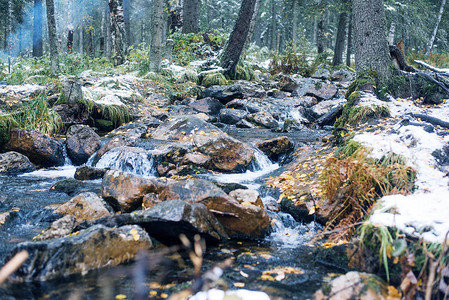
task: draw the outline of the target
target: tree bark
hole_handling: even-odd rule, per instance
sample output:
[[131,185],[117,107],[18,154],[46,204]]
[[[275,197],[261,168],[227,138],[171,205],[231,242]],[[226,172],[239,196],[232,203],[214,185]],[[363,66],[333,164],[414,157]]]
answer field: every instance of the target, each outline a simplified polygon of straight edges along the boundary
[[51,74],[55,75],[55,74],[59,73],[59,60],[58,56],[57,33],[56,26],[55,13],[54,0],[46,0],[47,12],[48,33],[49,39],[50,48],[51,70]]
[[81,24],[79,30],[79,52],[82,58],[84,55],[84,28],[83,24]]
[[292,20],[292,45],[294,49],[296,49],[297,39],[297,1],[299,0],[293,0],[293,8],[292,15],[293,13]]
[[130,2],[132,0],[123,0],[123,14],[124,18],[125,36],[126,48],[128,48],[131,44],[131,35],[130,16],[130,9],[131,11]]
[[389,31],[388,39],[388,43],[390,46],[394,45],[394,40],[396,28],[396,22],[393,20],[392,20]]
[[183,3],[183,18],[182,33],[198,33],[199,31],[199,0],[184,0]]
[[67,53],[72,53],[73,47],[73,36],[74,30],[72,22],[72,18],[73,0],[68,0],[67,6],[68,16],[67,36]]
[[356,70],[358,74],[367,71],[374,71],[378,79],[382,81],[389,79],[391,75],[390,65],[391,63],[388,44],[386,34],[386,18],[382,0],[353,0],[354,43],[355,51],[355,58]]
[[253,15],[251,19],[251,21],[248,34],[246,40],[245,45],[249,45],[251,42],[253,35],[257,19],[257,17],[260,5],[260,0],[256,0],[256,2]]
[[334,51],[333,64],[334,66],[341,65],[343,62],[343,56],[344,48],[346,33],[346,27],[347,13],[348,12],[344,11],[339,15],[339,19],[337,33]]
[[103,35],[105,40],[105,54],[108,59],[112,58],[111,57],[111,34],[110,17],[110,13],[109,9],[108,0],[104,0],[104,12],[105,16],[104,31]]
[[39,57],[43,55],[42,33],[42,15],[43,11],[42,0],[34,0],[33,21],[33,57]]
[[225,74],[231,77],[235,76],[234,75],[236,66],[239,60],[245,44],[249,31],[251,23],[251,20],[255,11],[256,4],[257,0],[243,0],[240,9],[238,17],[236,21],[235,25],[225,49],[221,61],[221,65],[225,70]]
[[446,0],[442,0],[436,24],[432,35],[427,47],[426,54],[428,56],[429,56],[432,50],[433,46],[437,33],[439,25],[440,24],[446,2]]
[[[346,64],[349,68],[351,66],[351,62],[352,46],[353,25],[352,18],[352,9],[351,7],[349,14],[348,30],[347,39],[347,47],[346,60]],[[352,8],[352,3],[351,6]]]
[[324,52],[325,46],[324,26],[325,17],[324,8],[323,6],[320,10],[320,14],[318,23],[317,28],[317,35],[316,39],[317,45],[317,50],[318,54],[320,54]]
[[276,23],[276,5],[275,0],[271,0],[271,18],[270,37],[270,48],[271,50],[275,50],[276,48],[277,28]]
[[110,19],[111,25],[112,47],[115,52],[113,58],[114,65],[119,65],[124,63],[127,48],[126,45],[126,33],[124,21],[123,0],[109,0]]
[[152,25],[150,44],[150,49],[149,70],[153,72],[160,72],[160,67],[162,55],[162,42],[164,26],[164,15],[163,17],[164,9],[164,0],[153,0]]

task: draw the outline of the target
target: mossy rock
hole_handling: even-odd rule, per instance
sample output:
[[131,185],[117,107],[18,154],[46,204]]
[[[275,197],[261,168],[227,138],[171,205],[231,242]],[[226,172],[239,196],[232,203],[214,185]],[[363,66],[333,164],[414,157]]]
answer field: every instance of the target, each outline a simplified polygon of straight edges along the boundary
[[114,128],[113,122],[109,120],[101,119],[96,119],[95,121],[95,125],[100,131],[104,131],[105,132],[113,130]]

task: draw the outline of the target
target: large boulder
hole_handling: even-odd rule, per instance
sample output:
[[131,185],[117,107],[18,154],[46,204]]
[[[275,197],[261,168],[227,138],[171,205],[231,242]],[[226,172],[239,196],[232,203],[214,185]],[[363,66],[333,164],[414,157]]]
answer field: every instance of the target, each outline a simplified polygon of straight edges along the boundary
[[75,179],[80,180],[92,180],[104,178],[103,177],[106,172],[106,169],[90,167],[88,166],[81,166],[76,169],[74,176]]
[[208,97],[209,98],[205,98],[192,101],[189,105],[194,109],[199,112],[205,113],[207,114],[214,115],[218,114],[223,107],[223,105],[219,100]]
[[88,126],[84,125],[72,125],[68,130],[66,135],[67,137],[66,143],[67,153],[73,164],[80,165],[86,163],[90,156],[96,152],[99,149],[101,140],[98,134],[96,134],[94,130]]
[[148,193],[156,193],[160,192],[162,187],[167,184],[168,179],[162,179],[164,178],[156,179],[146,178],[117,170],[110,170],[105,173],[102,182],[101,190],[102,192],[102,196],[115,210],[123,212],[129,212],[139,208],[142,204],[143,196]]
[[85,220],[89,220],[96,219],[112,215],[113,211],[111,207],[101,198],[97,194],[90,192],[86,192],[78,195],[72,198],[71,200],[60,206],[54,211],[56,214],[63,215],[71,215],[75,217],[77,222],[81,222]]
[[10,152],[2,153],[0,155],[0,174],[5,175],[14,175],[22,173],[34,171],[35,169],[34,165],[30,161],[26,156],[17,152],[11,151]]
[[67,103],[71,103],[70,104],[79,102],[83,100],[83,98],[82,85],[80,81],[72,79],[69,79],[62,82],[62,93]]
[[25,242],[17,245],[10,255],[10,257],[25,249],[29,254],[28,258],[12,276],[12,279],[23,280],[27,281],[32,280],[39,280],[43,281],[59,277],[65,277],[72,274],[85,274],[86,272],[106,266],[116,265],[130,260],[135,257],[139,250],[152,248],[152,244],[148,235],[141,227],[133,225],[125,226],[117,228],[110,228],[100,225],[96,225],[84,230],[80,231],[79,234],[47,241],[33,242]]
[[345,103],[347,101],[344,99],[336,99],[332,100],[322,101],[315,105],[307,109],[305,114],[310,121],[314,121],[328,114],[332,111],[333,111]]
[[249,145],[227,135],[223,133],[217,134],[211,133],[209,132],[204,134],[201,132],[193,137],[193,141],[197,151],[210,157],[211,168],[215,170],[230,172],[237,172],[245,170],[254,158],[254,152]]
[[294,90],[291,95],[292,97],[311,96],[315,97],[320,100],[328,100],[333,98],[337,94],[338,90],[336,86],[332,84],[329,84],[325,82],[314,79],[309,79],[305,81]]
[[299,85],[300,83],[298,79],[290,77],[281,73],[276,78],[278,81],[278,86],[281,91],[290,92],[291,92],[296,89]]
[[53,110],[57,112],[60,116],[63,123],[67,125],[72,124],[84,124],[88,122],[90,114],[88,108],[84,104],[80,103],[64,103],[62,104],[58,104],[53,106]]
[[43,167],[59,166],[64,164],[65,161],[63,153],[63,147],[61,143],[35,130],[27,129],[12,129],[10,135],[10,139],[6,145],[6,150],[16,151],[25,155],[36,165]]
[[223,104],[225,104],[235,99],[239,98],[243,98],[243,89],[240,85],[236,84],[235,85],[223,86],[217,86],[217,85],[209,87],[202,92],[201,98],[205,98],[209,97],[214,98],[218,100]]
[[235,109],[226,109],[226,108],[221,110],[219,114],[219,121],[225,124],[235,124],[246,117],[248,114],[245,110]]
[[179,235],[184,234],[189,238],[193,239],[194,235],[199,234],[209,242],[217,242],[228,239],[228,235],[221,224],[207,208],[206,206],[200,203],[190,203],[179,200],[170,200],[157,203],[148,209],[131,213],[121,214],[93,221],[88,221],[81,224],[81,228],[92,226],[94,224],[102,224],[109,227],[113,227],[134,224],[141,226],[153,237],[165,244],[180,244]]
[[256,143],[256,147],[258,148],[273,161],[278,161],[290,153],[294,150],[294,145],[287,136],[282,136],[280,137],[274,138],[262,141]]
[[274,129],[278,127],[279,125],[275,118],[268,112],[260,112],[256,113],[250,114],[246,116],[246,119],[253,123],[266,128],[270,129]]
[[314,294],[314,300],[348,300],[352,299],[369,300],[380,300],[388,298],[388,286],[378,277],[372,274],[357,272],[353,271],[337,277],[328,283],[324,283],[323,287]]

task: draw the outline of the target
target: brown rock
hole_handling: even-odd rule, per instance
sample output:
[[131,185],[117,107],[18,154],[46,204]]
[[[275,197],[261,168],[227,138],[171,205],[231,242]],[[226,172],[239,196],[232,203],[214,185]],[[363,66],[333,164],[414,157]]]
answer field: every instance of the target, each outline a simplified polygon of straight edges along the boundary
[[40,241],[47,240],[64,237],[72,233],[76,226],[77,222],[76,218],[72,215],[69,214],[53,222],[49,228],[41,232],[40,234],[33,238],[33,240]]
[[279,161],[280,157],[289,153],[294,150],[294,146],[288,137],[284,136],[279,137],[262,141],[256,143],[256,147],[259,149],[273,161]]
[[71,215],[75,217],[78,223],[85,220],[91,220],[100,218],[112,215],[113,213],[111,209],[108,204],[94,193],[90,192],[86,192],[76,196],[55,210],[55,213],[62,215]]
[[187,153],[183,158],[182,163],[183,165],[188,164],[192,164],[200,166],[205,166],[209,163],[210,159],[210,157],[201,153],[195,152],[191,153]]
[[96,134],[94,130],[89,127],[85,125],[73,125],[68,129],[67,134],[67,138],[66,143],[67,153],[69,157],[75,165],[80,165],[87,162],[90,156],[96,152],[100,146],[100,138],[98,134]]
[[16,151],[28,157],[30,161],[39,166],[45,167],[58,166],[63,165],[65,160],[63,155],[62,144],[55,140],[35,130],[27,129],[12,129],[10,133],[10,139],[6,146],[6,150]]
[[106,171],[105,169],[97,168],[86,166],[81,166],[76,169],[74,176],[75,179],[80,180],[93,180],[103,178],[104,175]]
[[3,153],[0,154],[0,174],[11,175],[17,174],[34,171],[35,169],[34,165],[30,161],[26,156],[17,152],[12,151]]

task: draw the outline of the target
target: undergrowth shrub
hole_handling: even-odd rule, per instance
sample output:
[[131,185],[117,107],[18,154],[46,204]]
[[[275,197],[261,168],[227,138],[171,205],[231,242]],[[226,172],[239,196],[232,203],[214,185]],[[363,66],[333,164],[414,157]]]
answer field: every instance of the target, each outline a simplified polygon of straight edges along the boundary
[[228,82],[225,76],[221,73],[217,72],[212,72],[214,73],[210,73],[206,74],[202,80],[201,84],[206,88],[215,85],[226,85]]
[[416,51],[409,53],[407,57],[407,62],[412,65],[418,68],[422,68],[422,67],[413,62],[416,60],[420,60],[425,62],[431,65],[441,68],[449,68],[449,54],[447,53],[431,53],[429,56],[425,55],[425,52],[419,51]]
[[407,194],[412,190],[416,172],[413,168],[406,166],[403,159],[398,155],[390,154],[379,160],[370,157],[370,151],[356,143],[352,142],[339,150],[339,155],[329,158],[326,162],[326,166],[320,176],[320,183],[323,194],[323,201],[327,202],[326,206],[330,211],[330,218],[326,225],[326,230],[335,230],[329,237],[328,241],[333,242],[341,240],[349,240],[355,231],[355,224],[364,219],[371,211],[377,199],[385,195],[394,194]]

